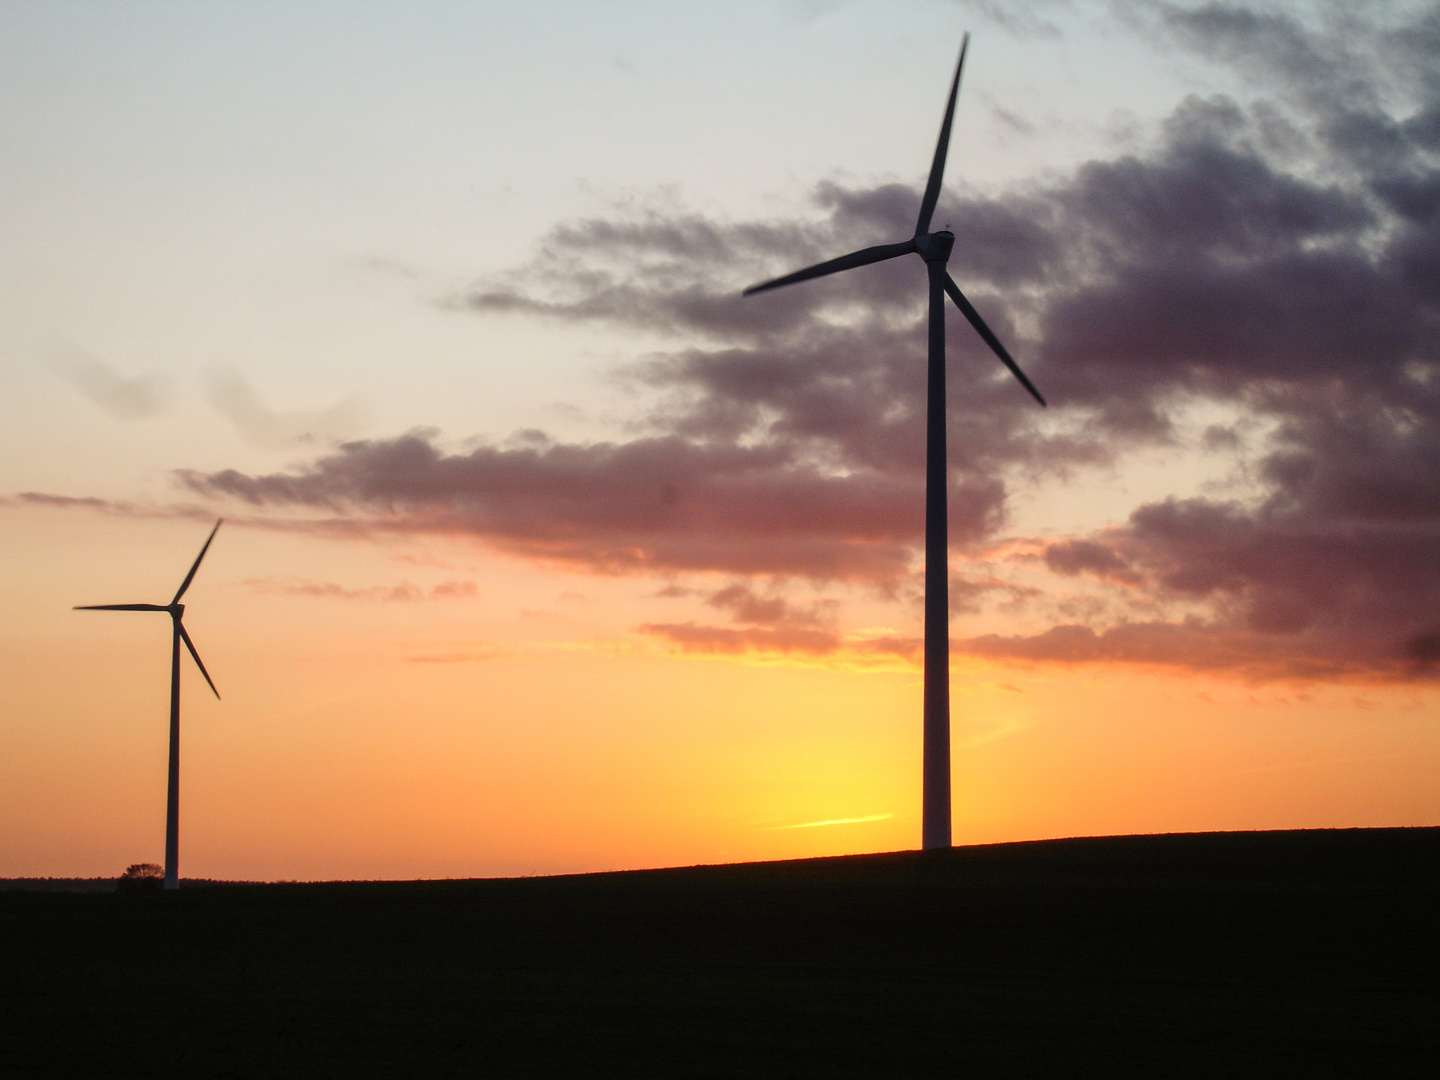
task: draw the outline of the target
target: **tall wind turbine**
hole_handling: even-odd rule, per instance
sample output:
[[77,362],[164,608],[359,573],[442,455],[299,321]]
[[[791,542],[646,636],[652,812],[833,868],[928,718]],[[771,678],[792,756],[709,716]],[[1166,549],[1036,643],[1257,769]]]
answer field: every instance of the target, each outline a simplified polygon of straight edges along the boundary
[[926,264],[929,285],[926,480],[923,782],[922,845],[925,849],[951,847],[948,565],[945,355],[945,294],[949,296],[976,331],[1031,395],[1043,406],[1045,402],[945,269],[955,240],[950,230],[930,231],[931,219],[940,193],[954,112],[969,36],[964,36],[913,238],[901,242],[868,248],[745,289],[748,295],[911,254],[918,254]]
[[179,602],[190,585],[223,519],[217,522],[169,605],[127,604],[80,606],[76,610],[167,612],[173,620],[167,804],[164,889],[178,889],[178,833],[180,648],[182,640],[218,700],[219,694],[182,622],[185,606]]

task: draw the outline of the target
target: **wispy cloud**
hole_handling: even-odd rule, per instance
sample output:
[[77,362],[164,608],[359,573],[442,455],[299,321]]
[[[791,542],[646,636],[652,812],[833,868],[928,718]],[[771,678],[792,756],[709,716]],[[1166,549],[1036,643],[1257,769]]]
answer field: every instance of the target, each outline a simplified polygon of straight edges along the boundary
[[229,369],[212,372],[209,379],[208,398],[212,406],[224,416],[247,442],[262,449],[282,449],[297,446],[326,447],[357,435],[369,421],[369,411],[361,397],[352,397],[326,409],[298,409],[278,410],[270,407],[244,377]]
[[773,826],[767,828],[774,830],[782,830],[806,828],[812,828],[865,823],[889,819],[894,815],[890,813],[884,813],[856,817],[832,819],[794,824]]
[[170,404],[171,396],[168,381],[160,373],[127,377],[72,341],[60,341],[52,346],[45,358],[46,366],[108,415],[120,419],[142,419],[159,414]]
[[325,599],[395,602],[410,602],[426,600],[472,599],[479,596],[478,587],[472,581],[450,580],[425,588],[407,581],[391,586],[350,587],[328,582],[300,582],[263,579],[250,579],[243,584],[260,592]]
[[787,658],[818,662],[826,666],[864,669],[910,667],[918,662],[921,645],[920,639],[895,636],[869,636],[795,626],[722,627],[688,622],[684,623],[646,623],[637,628],[640,633],[664,642],[677,651],[693,655],[747,658],[764,661]]
[[479,662],[491,660],[509,655],[509,651],[497,645],[479,644],[437,653],[412,655],[406,658],[408,662],[427,664],[445,664]]
[[0,496],[0,506],[24,507],[87,511],[120,517],[149,518],[179,518],[214,521],[215,513],[211,508],[194,504],[147,504],[124,500],[115,500],[89,496],[69,496],[40,492],[22,492],[10,497]]

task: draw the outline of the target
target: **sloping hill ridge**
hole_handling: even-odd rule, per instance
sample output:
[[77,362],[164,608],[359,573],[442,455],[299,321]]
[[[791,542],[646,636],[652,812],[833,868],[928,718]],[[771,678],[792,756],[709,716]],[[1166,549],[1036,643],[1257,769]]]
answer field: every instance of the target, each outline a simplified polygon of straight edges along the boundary
[[1071,1076],[1433,1076],[1440,1032],[1440,829],[1366,829],[1088,838],[797,861],[524,879],[213,887],[165,895],[0,893],[0,1057],[12,1075],[170,1073],[223,1076]]

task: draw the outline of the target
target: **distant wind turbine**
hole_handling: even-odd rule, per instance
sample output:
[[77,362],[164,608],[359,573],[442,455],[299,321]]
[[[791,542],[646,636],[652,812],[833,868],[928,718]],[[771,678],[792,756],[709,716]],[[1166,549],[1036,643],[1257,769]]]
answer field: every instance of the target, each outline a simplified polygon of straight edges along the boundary
[[173,621],[167,805],[164,889],[178,889],[178,832],[180,649],[182,640],[218,700],[219,694],[182,622],[185,606],[179,602],[190,585],[223,519],[217,522],[170,604],[164,606],[149,604],[127,604],[78,606],[75,610],[167,612]]
[[949,275],[946,266],[955,238],[950,230],[928,231],[940,192],[954,112],[969,36],[965,34],[913,238],[897,243],[867,248],[745,289],[748,295],[915,253],[925,261],[929,279],[926,491],[925,595],[922,844],[925,849],[951,847],[947,490],[944,296],[948,294],[974,329],[1024,387],[1044,407],[1045,401]]

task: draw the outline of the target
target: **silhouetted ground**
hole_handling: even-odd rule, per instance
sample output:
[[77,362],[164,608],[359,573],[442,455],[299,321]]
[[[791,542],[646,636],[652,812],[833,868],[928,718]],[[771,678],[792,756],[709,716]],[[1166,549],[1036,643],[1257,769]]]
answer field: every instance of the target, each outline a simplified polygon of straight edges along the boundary
[[0,1071],[10,1075],[353,1076],[904,1076],[1368,1077],[1440,1074],[1440,829],[1174,835],[1070,840],[795,862],[513,880],[212,887],[170,894],[0,893]]
[[117,878],[0,878],[0,891],[107,893],[116,891]]
[[[116,891],[120,879],[114,877],[96,878],[83,878],[23,877],[19,878],[0,878],[0,891],[110,893]],[[185,879],[184,883],[186,888],[243,884],[239,882],[220,881],[209,879]]]

